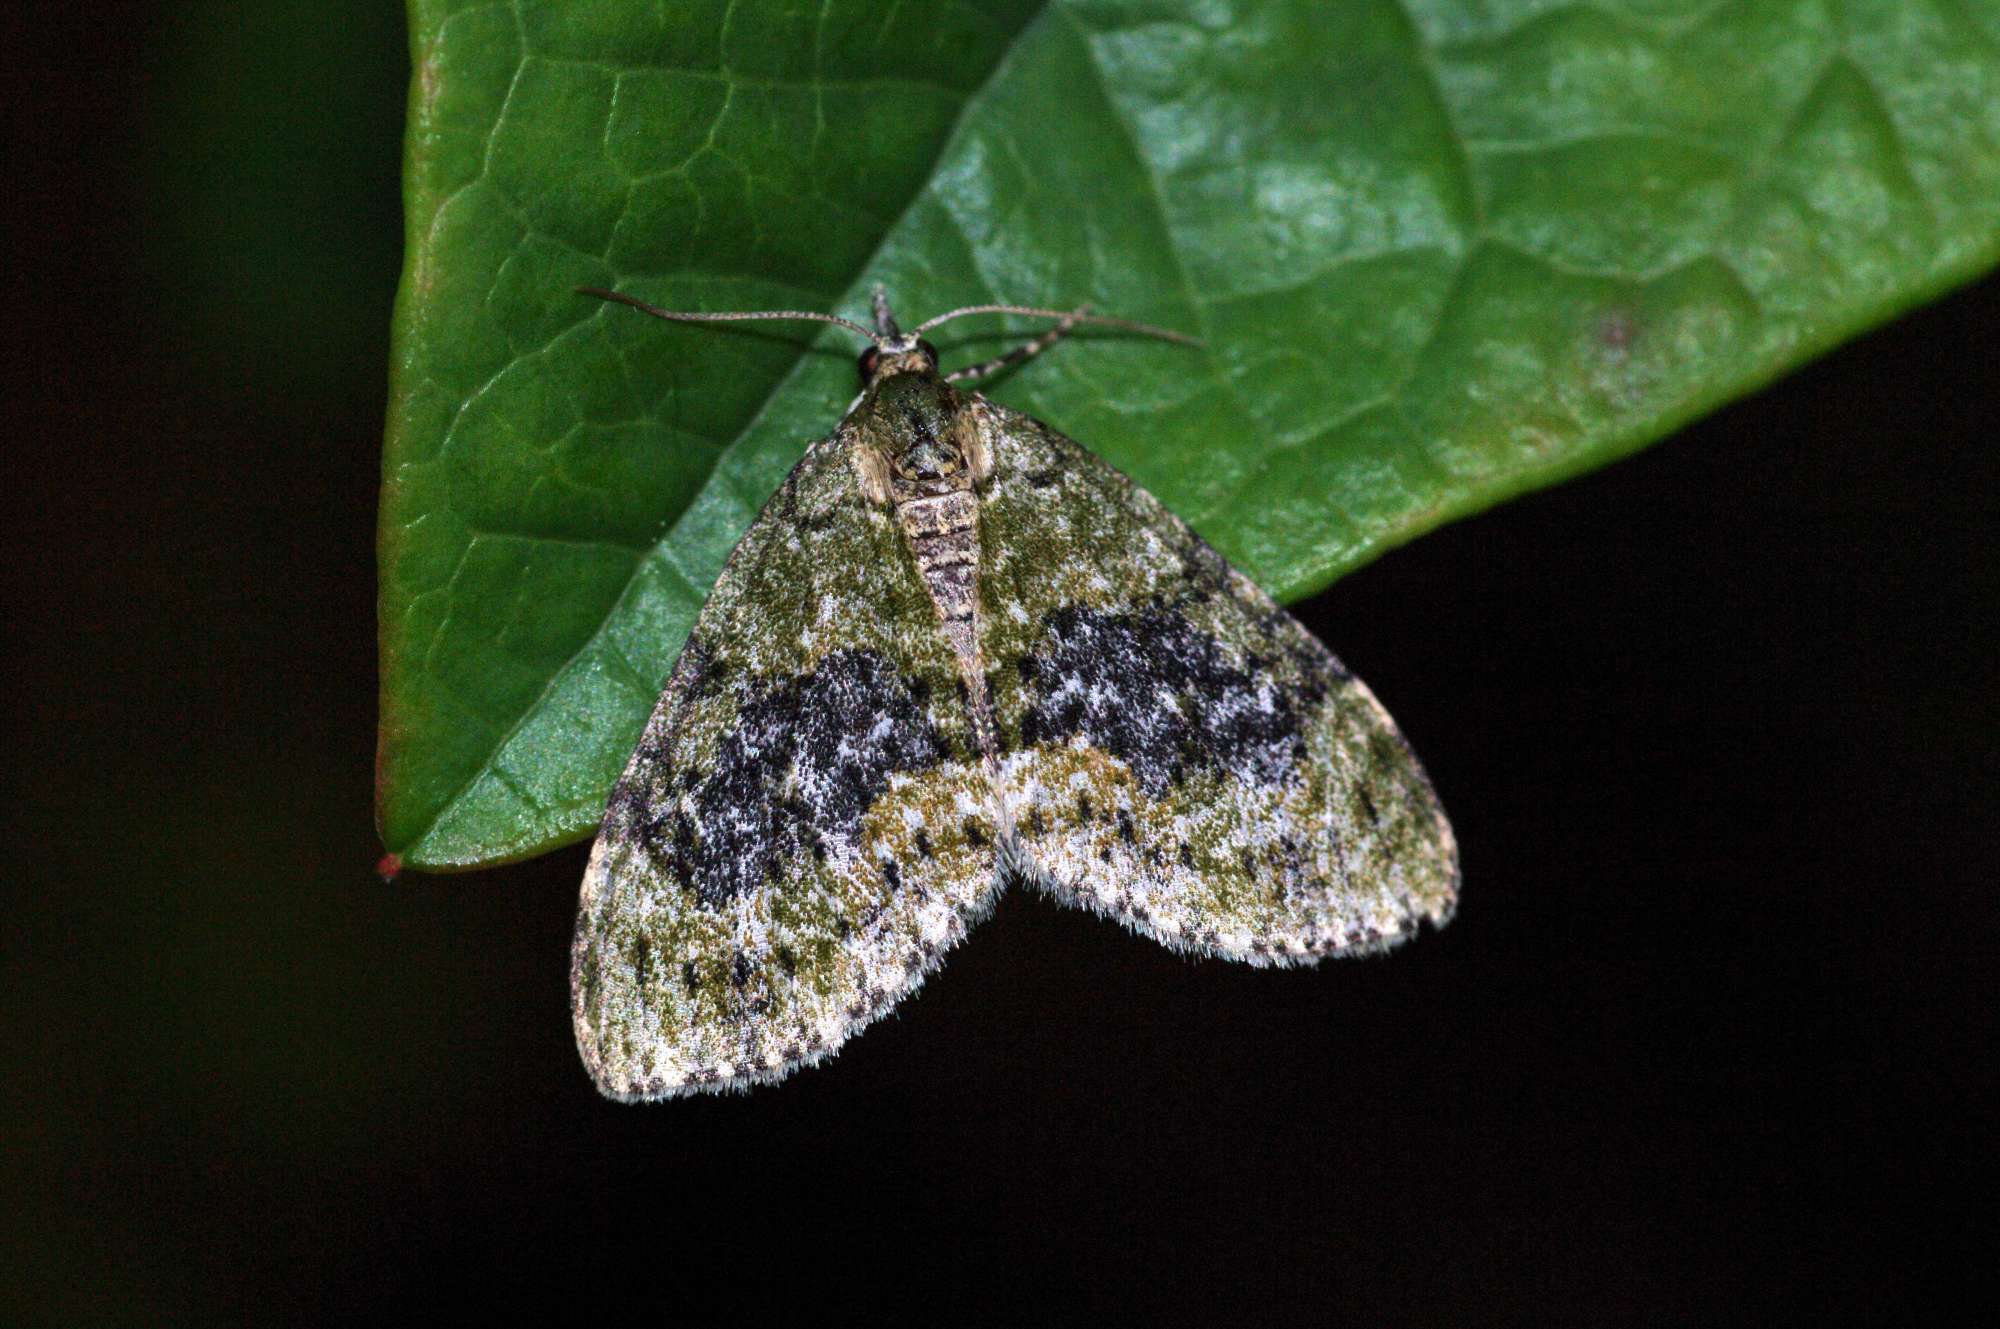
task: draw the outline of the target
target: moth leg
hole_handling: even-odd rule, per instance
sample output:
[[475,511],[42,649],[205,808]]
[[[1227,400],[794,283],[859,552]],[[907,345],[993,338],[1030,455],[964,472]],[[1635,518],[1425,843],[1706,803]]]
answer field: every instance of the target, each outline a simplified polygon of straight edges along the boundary
[[877,335],[886,338],[896,338],[901,336],[901,332],[892,314],[885,284],[878,282],[873,287],[871,302],[872,313]]
[[1064,337],[1090,314],[1090,305],[1085,305],[1066,315],[1048,331],[1006,353],[981,363],[955,370],[945,375],[947,382],[957,382],[984,377],[1009,366],[1023,362],[1048,349]]

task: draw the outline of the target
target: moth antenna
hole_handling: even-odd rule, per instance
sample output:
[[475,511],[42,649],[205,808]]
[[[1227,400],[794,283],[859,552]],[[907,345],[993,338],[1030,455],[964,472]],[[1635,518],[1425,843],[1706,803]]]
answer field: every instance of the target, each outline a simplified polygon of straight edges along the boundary
[[854,331],[878,346],[882,344],[882,338],[856,323],[841,317],[818,312],[785,310],[773,311],[711,312],[671,311],[659,308],[629,295],[599,288],[577,288],[579,293],[630,306],[656,317],[670,321],[707,322],[758,320],[799,320],[818,321],[838,325]]
[[1085,323],[1097,326],[1111,327],[1198,348],[1206,345],[1202,341],[1182,333],[1152,325],[1090,313],[1087,305],[1074,310],[1064,310],[1000,304],[984,304],[963,307],[926,320],[915,329],[913,335],[918,335],[947,321],[964,316],[983,313],[1007,313],[1060,320],[1072,326]]

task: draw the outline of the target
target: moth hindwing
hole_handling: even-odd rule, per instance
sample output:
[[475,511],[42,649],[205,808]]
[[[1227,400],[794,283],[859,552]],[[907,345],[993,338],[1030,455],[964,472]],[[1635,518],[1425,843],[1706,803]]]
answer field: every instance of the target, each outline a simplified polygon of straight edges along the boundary
[[[987,305],[952,312],[904,334],[878,290],[873,330],[820,314],[684,315],[597,291],[665,318],[796,317],[836,322],[866,335],[861,394],[833,433],[812,445],[736,547],[700,614],[610,803],[583,884],[572,958],[573,1011],[580,1052],[603,1093],[631,1100],[750,1086],[824,1057],[919,984],[1012,879],[1111,916],[1178,949],[1262,964],[1310,963],[1325,955],[1381,949],[1451,915],[1459,876],[1453,835],[1424,772],[1384,709],[1326,648],[1142,488],[1058,432],[954,385],[1047,348],[1092,315]],[[983,311],[1056,317],[1050,331],[996,361],[945,374],[923,332],[947,318]]]

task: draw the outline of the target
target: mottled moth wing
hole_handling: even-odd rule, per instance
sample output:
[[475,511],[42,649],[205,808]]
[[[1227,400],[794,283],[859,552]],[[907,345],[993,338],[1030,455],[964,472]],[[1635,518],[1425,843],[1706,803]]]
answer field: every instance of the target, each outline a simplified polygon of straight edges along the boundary
[[996,885],[996,835],[988,779],[974,752],[956,667],[891,513],[866,502],[838,438],[815,444],[738,545],[700,614],[635,754],[613,792],[585,880],[573,949],[572,999],[579,1050],[602,1090],[613,1097],[647,1098],[773,1079],[822,1057],[914,987],[989,902]]
[[1419,918],[1442,924],[1453,910],[1459,877],[1454,837],[1424,772],[1384,708],[1315,638],[1142,488],[1071,440],[1020,414],[982,403],[993,415],[993,470],[982,511],[983,645],[1004,759],[1002,783],[1029,878],[1063,899],[1096,909],[1170,945],[1257,963],[1305,963],[1325,954],[1383,948],[1412,934]]

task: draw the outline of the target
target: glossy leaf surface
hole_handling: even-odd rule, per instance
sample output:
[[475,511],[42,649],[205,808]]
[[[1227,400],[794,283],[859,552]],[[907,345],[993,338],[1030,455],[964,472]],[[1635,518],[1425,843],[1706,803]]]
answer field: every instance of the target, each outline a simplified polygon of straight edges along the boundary
[[[588,834],[714,575],[768,493],[853,395],[853,336],[810,326],[676,327],[575,295],[578,285],[610,286],[674,308],[820,308],[862,317],[870,284],[886,281],[906,322],[971,301],[1081,304],[1197,333],[1202,351],[1102,334],[1083,337],[991,387],[1129,471],[1268,588],[1295,598],[1434,525],[1621,456],[1842,339],[1990,266],[2000,250],[2000,12],[1960,0],[1548,3],[1537,0],[1187,0],[921,5],[414,1],[406,272],[398,306],[382,515],[383,724],[378,811],[386,845],[415,867],[471,866],[521,857]],[[949,363],[966,363],[1011,342],[995,319],[941,337]]]

